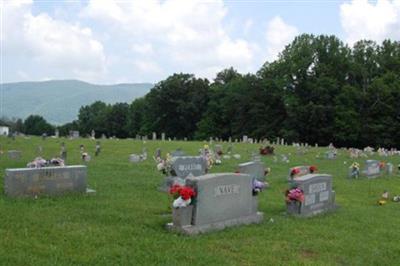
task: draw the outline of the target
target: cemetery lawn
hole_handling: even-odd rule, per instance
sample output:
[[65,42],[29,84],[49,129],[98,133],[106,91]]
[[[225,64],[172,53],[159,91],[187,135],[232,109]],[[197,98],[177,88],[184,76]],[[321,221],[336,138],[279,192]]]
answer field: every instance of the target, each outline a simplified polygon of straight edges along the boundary
[[[114,140],[101,140],[102,152],[99,157],[94,157],[95,142],[87,139],[69,140],[64,139],[18,138],[14,141],[1,137],[0,146],[5,153],[0,156],[2,178],[6,168],[23,167],[36,156],[37,146],[42,145],[44,157],[48,159],[59,154],[61,141],[65,141],[68,154],[68,164],[81,164],[79,147],[82,143],[92,156],[92,161],[88,163],[88,186],[97,191],[95,195],[71,195],[55,198],[41,197],[37,199],[9,199],[2,192],[0,199],[0,265],[400,265],[400,203],[389,202],[382,207],[375,204],[384,190],[388,190],[391,197],[400,194],[400,176],[396,173],[390,177],[385,176],[374,180],[347,180],[347,169],[353,160],[342,149],[336,160],[321,159],[327,148],[311,148],[306,155],[298,156],[294,147],[276,146],[276,154],[289,154],[289,163],[273,162],[273,156],[262,157],[263,162],[273,170],[268,178],[271,188],[261,193],[259,210],[265,214],[263,224],[235,227],[205,235],[190,237],[168,232],[164,227],[171,219],[170,198],[164,193],[158,192],[157,188],[163,179],[163,175],[157,171],[152,157],[156,148],[161,147],[163,155],[180,147],[189,155],[196,155],[204,142],[154,141]],[[335,212],[307,219],[290,217],[285,214],[284,192],[287,187],[288,168],[296,165],[316,165],[321,173],[332,174],[337,204],[341,207]],[[251,151],[258,151],[259,144],[234,144],[233,152],[242,154],[241,160],[224,160],[222,165],[214,167],[211,172],[234,172],[237,164],[249,160]],[[148,148],[149,157],[147,161],[136,164],[128,163],[129,153],[140,153],[144,145]],[[7,157],[6,150],[22,150],[22,160],[14,161]],[[371,158],[393,162],[395,169],[400,162],[400,157],[381,158],[376,155]],[[365,159],[357,159],[363,168]],[[224,151],[229,144],[223,143]],[[4,189],[2,180],[0,190]]]

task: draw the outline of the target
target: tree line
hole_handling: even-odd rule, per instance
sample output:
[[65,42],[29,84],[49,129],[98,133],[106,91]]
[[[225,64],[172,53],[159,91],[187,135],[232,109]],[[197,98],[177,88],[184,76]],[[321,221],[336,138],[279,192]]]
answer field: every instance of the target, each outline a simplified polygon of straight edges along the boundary
[[[266,138],[271,140],[280,137],[288,141],[315,143],[326,145],[332,142],[337,146],[358,147],[373,146],[400,147],[400,41],[385,40],[381,44],[363,39],[350,47],[334,36],[304,34],[295,38],[280,54],[277,60],[265,63],[256,73],[241,74],[231,67],[218,73],[212,82],[206,79],[198,78],[191,74],[175,74],[156,84],[147,95],[130,103],[117,103],[112,105],[98,102],[80,108],[77,120],[59,127],[61,134],[66,134],[73,129],[89,135],[93,129],[99,137],[103,134],[121,138],[165,132],[167,136],[202,140],[213,136],[224,139],[233,138],[240,138],[244,135],[259,139]],[[23,132],[31,134],[41,133],[33,124],[31,115],[23,123]]]

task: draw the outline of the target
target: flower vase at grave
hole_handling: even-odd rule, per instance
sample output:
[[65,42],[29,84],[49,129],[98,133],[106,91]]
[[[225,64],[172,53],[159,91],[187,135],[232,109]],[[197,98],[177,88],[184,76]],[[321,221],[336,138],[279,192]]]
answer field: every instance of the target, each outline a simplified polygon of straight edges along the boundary
[[297,201],[286,202],[287,208],[287,212],[291,214],[300,214],[301,202]]
[[172,213],[173,225],[176,226],[181,226],[190,225],[192,221],[193,207],[193,205],[189,205],[189,206],[181,208],[173,208]]

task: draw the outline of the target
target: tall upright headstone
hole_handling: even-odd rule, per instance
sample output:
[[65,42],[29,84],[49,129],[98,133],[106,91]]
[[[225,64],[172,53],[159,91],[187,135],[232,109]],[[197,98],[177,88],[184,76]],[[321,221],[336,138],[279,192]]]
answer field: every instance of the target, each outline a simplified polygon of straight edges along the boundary
[[157,140],[157,137],[156,132],[153,132],[152,135],[152,139],[153,141]]
[[165,141],[165,133],[161,133],[161,140],[164,141]]

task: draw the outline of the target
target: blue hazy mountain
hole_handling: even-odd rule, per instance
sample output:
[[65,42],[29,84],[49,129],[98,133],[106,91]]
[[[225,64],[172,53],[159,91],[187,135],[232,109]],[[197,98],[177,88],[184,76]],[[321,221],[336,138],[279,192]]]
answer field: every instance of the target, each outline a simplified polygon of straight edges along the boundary
[[20,118],[24,119],[31,114],[35,114],[43,116],[47,121],[53,124],[62,124],[76,119],[79,110],[81,106],[90,104],[98,100],[108,103],[125,102],[130,103],[136,98],[144,96],[153,86],[153,84],[147,83],[120,84],[110,85],[97,85],[77,80],[49,80],[51,81],[6,83],[2,84],[3,92],[3,116],[10,118]]

